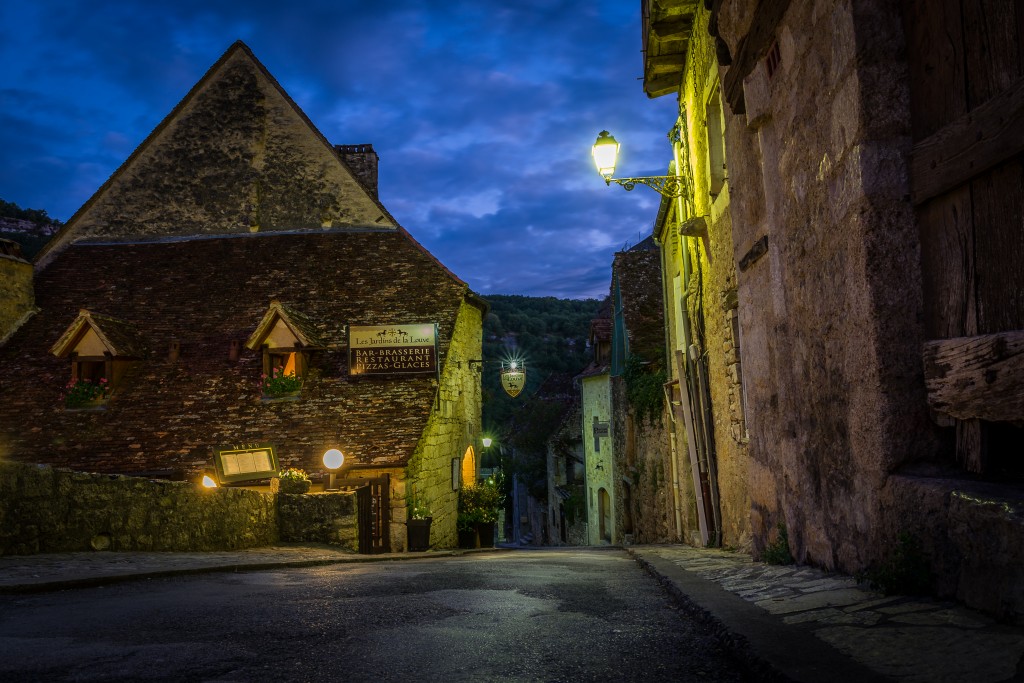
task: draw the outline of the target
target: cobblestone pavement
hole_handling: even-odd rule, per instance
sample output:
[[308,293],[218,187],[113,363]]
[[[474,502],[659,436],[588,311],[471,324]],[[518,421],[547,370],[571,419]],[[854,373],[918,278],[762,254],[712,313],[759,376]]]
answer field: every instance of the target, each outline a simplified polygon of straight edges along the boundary
[[[1024,681],[1024,628],[1000,624],[977,612],[951,602],[879,594],[857,584],[852,578],[806,567],[768,565],[751,561],[750,555],[720,550],[675,546],[631,546],[627,550],[660,581],[728,639],[747,647],[784,677],[796,681],[901,681],[917,683]],[[455,556],[471,552],[500,552],[504,549],[438,551],[381,555],[360,555],[324,545],[293,545],[224,552],[192,553],[124,552],[84,552],[0,557],[0,594],[45,591],[185,573],[263,569]]]
[[[954,603],[923,598],[888,596],[866,589],[852,578],[806,567],[769,565],[752,561],[749,555],[729,551],[678,546],[634,546],[628,550],[641,561],[667,561],[687,573],[713,583],[770,615],[767,623],[782,632],[793,632],[792,645],[800,649],[799,634],[808,633],[885,679],[920,683],[1012,681],[1024,680],[1024,628],[1000,624],[982,614]],[[719,606],[714,599],[702,606],[715,616]],[[729,629],[743,631],[743,624],[725,624]]]

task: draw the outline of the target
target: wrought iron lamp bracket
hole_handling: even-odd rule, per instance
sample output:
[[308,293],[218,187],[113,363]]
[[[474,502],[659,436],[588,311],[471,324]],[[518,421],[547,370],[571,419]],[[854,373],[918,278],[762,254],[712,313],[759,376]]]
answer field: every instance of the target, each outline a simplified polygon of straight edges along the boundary
[[628,191],[633,190],[636,185],[641,184],[650,187],[662,195],[669,198],[676,198],[684,196],[684,189],[683,178],[680,176],[650,176],[652,177],[614,178],[606,178],[606,184],[610,185],[613,182],[622,186]]

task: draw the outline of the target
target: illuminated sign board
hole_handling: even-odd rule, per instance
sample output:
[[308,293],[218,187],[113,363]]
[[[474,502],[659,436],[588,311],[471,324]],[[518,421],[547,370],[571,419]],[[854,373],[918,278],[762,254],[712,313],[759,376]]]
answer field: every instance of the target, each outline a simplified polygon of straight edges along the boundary
[[269,445],[256,445],[246,448],[224,448],[215,451],[214,458],[217,476],[220,483],[228,483],[270,478],[278,476],[278,462],[273,447]]
[[366,375],[383,375],[413,373],[437,373],[437,333],[436,324],[425,324],[377,326],[348,326],[349,352],[349,374],[353,376]]

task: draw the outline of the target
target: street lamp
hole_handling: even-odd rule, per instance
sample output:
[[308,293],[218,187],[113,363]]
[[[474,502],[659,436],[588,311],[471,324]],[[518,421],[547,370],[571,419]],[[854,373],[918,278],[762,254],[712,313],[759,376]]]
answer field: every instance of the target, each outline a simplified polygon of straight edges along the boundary
[[608,186],[613,182],[624,187],[627,191],[631,191],[638,184],[647,185],[664,196],[672,199],[684,196],[684,185],[682,176],[657,176],[622,178],[617,179],[613,177],[620,145],[608,131],[601,131],[592,149],[592,154],[598,171]]
[[491,438],[489,437],[485,437],[481,440],[484,448],[489,448],[493,442]]
[[329,470],[329,480],[327,485],[324,490],[327,491],[333,491],[338,490],[336,483],[336,477],[337,471],[342,465],[344,461],[344,455],[340,450],[332,448],[326,451],[323,456],[323,460],[324,466]]

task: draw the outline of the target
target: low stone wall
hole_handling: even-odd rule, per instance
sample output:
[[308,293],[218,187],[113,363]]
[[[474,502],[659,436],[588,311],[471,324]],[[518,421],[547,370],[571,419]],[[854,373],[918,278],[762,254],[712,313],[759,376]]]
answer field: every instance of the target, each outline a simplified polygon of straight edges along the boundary
[[941,597],[950,597],[1011,623],[1024,624],[1024,582],[1020,581],[1024,558],[1024,507],[1018,490],[986,483],[937,477],[893,476],[883,493],[891,511],[888,529],[890,538],[895,539],[898,533],[908,533],[919,541],[928,560],[936,593]]
[[0,461],[0,555],[9,555],[106,549],[121,551],[213,551],[265,546],[281,541],[311,541],[337,544],[357,549],[358,526],[354,496],[340,494],[292,496],[239,488],[204,489],[194,484],[79,472],[36,465]]
[[278,494],[278,520],[280,540],[287,542],[312,542],[339,545],[358,553],[358,533],[357,496],[353,493],[337,493],[309,494],[296,495],[286,494]]

